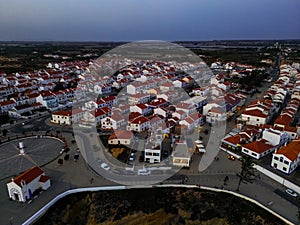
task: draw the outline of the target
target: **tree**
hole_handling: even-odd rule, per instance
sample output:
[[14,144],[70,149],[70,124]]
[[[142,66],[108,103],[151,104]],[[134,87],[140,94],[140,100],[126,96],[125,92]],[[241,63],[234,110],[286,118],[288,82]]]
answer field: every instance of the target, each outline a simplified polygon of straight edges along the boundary
[[58,159],[58,163],[60,166],[63,165],[63,159],[59,158],[61,159]]
[[238,185],[236,190],[239,191],[239,190],[241,183],[247,184],[248,183],[253,183],[256,177],[255,170],[253,166],[254,164],[251,157],[249,156],[242,156],[241,161],[241,170],[240,172],[236,174],[239,178],[239,180]]
[[4,136],[6,136],[8,132],[8,130],[7,129],[3,129],[2,134]]
[[64,156],[64,160],[67,160],[65,161],[69,160],[69,156],[71,155],[67,154]]

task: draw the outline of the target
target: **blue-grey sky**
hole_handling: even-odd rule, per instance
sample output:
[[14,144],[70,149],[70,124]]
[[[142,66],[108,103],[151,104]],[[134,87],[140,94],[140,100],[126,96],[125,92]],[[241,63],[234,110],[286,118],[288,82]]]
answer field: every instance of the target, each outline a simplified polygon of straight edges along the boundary
[[213,40],[236,39],[300,39],[300,0],[294,0],[25,0],[0,0],[0,40],[32,41],[116,41],[157,40]]

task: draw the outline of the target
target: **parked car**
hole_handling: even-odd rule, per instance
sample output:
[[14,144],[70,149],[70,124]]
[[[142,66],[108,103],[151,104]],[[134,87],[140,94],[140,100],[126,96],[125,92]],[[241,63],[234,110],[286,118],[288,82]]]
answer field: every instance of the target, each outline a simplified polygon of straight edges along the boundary
[[111,169],[110,168],[107,164],[103,162],[101,165],[101,167],[107,171]]
[[228,155],[228,159],[234,161],[235,161],[235,157],[232,155]]
[[131,161],[132,161],[136,158],[135,157],[134,153],[131,153],[129,159]]
[[298,195],[294,190],[290,189],[286,189],[285,192],[289,195],[296,198]]
[[138,171],[138,175],[150,175],[151,173],[151,171],[146,169],[146,168],[142,169],[139,169]]
[[144,156],[142,154],[139,158],[139,162],[144,162]]

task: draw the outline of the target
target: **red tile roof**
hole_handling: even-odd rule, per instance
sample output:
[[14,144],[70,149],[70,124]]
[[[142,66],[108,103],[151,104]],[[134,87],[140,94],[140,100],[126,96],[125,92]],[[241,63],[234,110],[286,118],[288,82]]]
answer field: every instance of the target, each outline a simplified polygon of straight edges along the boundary
[[258,109],[254,109],[252,110],[248,110],[243,112],[242,115],[246,115],[253,116],[257,117],[266,118],[269,116],[263,113],[262,112],[262,111]]
[[23,181],[27,184],[28,184],[35,179],[43,174],[45,172],[42,169],[37,166],[29,169],[18,176],[14,178],[13,177],[13,182],[19,186],[21,186],[21,182]]
[[148,122],[149,120],[143,116],[138,116],[140,117],[135,118],[130,121],[130,123],[135,124],[142,124]]
[[136,104],[137,107],[143,110],[148,108],[147,105],[143,104]]
[[261,139],[263,140],[260,140],[248,143],[248,144],[243,145],[243,147],[259,154],[260,154],[274,147],[275,146],[273,146],[266,141],[267,140]]
[[0,106],[5,106],[13,104],[15,104],[15,101],[13,100],[7,100],[9,101],[0,102]]
[[48,176],[42,175],[39,180],[39,182],[44,183],[48,181],[49,179],[50,181],[50,177]]
[[298,157],[300,153],[300,140],[295,140],[291,142],[286,146],[282,146],[275,154],[281,154],[283,155],[292,161],[295,161]]
[[131,139],[133,137],[133,133],[131,131],[125,130],[118,130],[112,134],[109,138],[109,140],[118,139]]

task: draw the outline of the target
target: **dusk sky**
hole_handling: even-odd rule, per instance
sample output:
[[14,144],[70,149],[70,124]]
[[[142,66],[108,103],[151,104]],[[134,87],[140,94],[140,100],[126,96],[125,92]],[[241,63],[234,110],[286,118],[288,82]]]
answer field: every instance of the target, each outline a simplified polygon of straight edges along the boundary
[[0,41],[110,41],[164,40],[168,41],[177,40],[213,40],[236,39],[300,39],[300,0],[150,0],[88,0],[84,1],[78,0],[0,0]]

